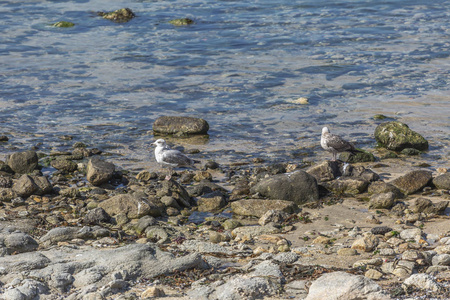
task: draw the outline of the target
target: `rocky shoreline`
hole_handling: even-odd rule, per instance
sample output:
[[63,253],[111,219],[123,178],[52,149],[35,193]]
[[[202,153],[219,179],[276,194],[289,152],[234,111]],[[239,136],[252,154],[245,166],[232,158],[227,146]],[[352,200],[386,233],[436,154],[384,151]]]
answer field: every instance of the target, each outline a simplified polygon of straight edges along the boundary
[[[387,176],[396,173],[404,154],[387,155],[381,159],[350,163],[326,161],[307,166],[294,163],[265,164],[261,159],[249,164],[220,165],[213,161],[203,162],[201,169],[176,171],[171,180],[165,180],[166,171],[145,170],[138,173],[120,170],[98,149],[76,142],[71,150],[48,153],[32,151],[16,152],[0,163],[0,281],[1,299],[226,299],[448,299],[450,295],[450,232],[449,209],[450,173],[440,168],[440,173],[418,163],[400,175]],[[413,147],[414,143],[406,142],[407,147]],[[421,140],[421,151],[426,150]]]

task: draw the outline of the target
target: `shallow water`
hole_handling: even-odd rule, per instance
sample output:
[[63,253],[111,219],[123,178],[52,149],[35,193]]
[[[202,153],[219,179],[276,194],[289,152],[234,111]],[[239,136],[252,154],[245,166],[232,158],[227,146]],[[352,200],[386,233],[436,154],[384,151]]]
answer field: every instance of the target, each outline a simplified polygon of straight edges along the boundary
[[[148,150],[152,135],[152,122],[161,115],[177,115],[201,117],[210,123],[209,140],[206,144],[189,145],[192,141],[176,140],[172,142],[201,150],[200,159],[213,159],[221,163],[261,156],[271,161],[321,160],[330,156],[319,148],[320,128],[325,125],[367,150],[375,148],[373,133],[380,121],[373,120],[374,114],[381,114],[406,123],[430,141],[430,151],[421,157],[434,167],[448,166],[450,110],[448,78],[450,70],[450,1],[332,1],[198,1],[125,1],[78,1],[0,1],[0,30],[1,88],[0,93],[1,133],[9,136],[10,142],[0,144],[0,159],[10,152],[29,148],[34,145],[43,151],[66,149],[78,140],[113,154],[110,158],[123,167],[138,169],[154,167],[153,156]],[[118,24],[98,17],[95,11],[110,11],[123,7],[130,7],[138,16],[128,23]],[[186,27],[176,27],[168,23],[172,18],[189,17],[196,23]],[[49,24],[63,20],[77,24],[72,28],[51,28]],[[295,100],[301,97],[308,97],[309,105],[297,104]],[[74,136],[72,141],[60,139],[64,135]]]

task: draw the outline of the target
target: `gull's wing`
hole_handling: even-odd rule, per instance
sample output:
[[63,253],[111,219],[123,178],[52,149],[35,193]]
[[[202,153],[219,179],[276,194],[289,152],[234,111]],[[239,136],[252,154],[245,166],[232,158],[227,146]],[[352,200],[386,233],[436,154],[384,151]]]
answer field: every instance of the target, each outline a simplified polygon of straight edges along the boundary
[[328,134],[326,138],[327,146],[332,148],[339,152],[345,151],[354,150],[354,148],[353,144],[350,143],[341,138],[340,136],[332,134]]
[[193,161],[189,158],[177,150],[164,150],[162,154],[162,160],[166,163],[175,165],[180,166],[185,166],[192,165]]

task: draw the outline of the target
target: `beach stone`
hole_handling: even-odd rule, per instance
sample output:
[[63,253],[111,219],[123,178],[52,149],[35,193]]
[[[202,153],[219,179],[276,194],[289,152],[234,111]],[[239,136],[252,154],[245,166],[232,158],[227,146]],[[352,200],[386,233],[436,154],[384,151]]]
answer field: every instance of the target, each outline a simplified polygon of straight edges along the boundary
[[273,209],[265,212],[258,221],[259,225],[263,226],[271,222],[282,224],[290,215],[289,213],[279,210],[273,210]]
[[432,182],[436,188],[446,190],[450,190],[450,172],[439,175],[432,180]]
[[367,278],[375,280],[379,280],[383,275],[384,274],[374,269],[370,269],[365,272],[364,276]]
[[170,196],[164,196],[159,200],[167,207],[171,207],[179,209],[181,209],[181,207],[176,200],[176,199]]
[[143,293],[142,291],[141,297],[142,299],[151,298],[155,298],[164,297],[165,295],[165,293],[163,289],[156,287],[148,287]]
[[432,201],[426,198],[421,197],[413,200],[410,203],[409,209],[414,213],[428,212],[432,212],[434,209],[434,207]]
[[342,248],[337,251],[337,252],[338,255],[343,256],[353,256],[358,254],[356,250],[351,248]]
[[16,232],[2,231],[0,234],[0,247],[6,248],[6,253],[9,255],[33,251],[37,249],[39,245],[37,241],[27,234],[22,232]]
[[369,232],[363,233],[363,237],[358,239],[354,241],[351,247],[353,249],[360,250],[366,252],[372,251],[378,244],[379,243],[379,239],[373,234]]
[[70,188],[65,188],[60,190],[59,193],[59,195],[70,198],[75,198],[80,197],[81,193],[80,192],[77,188],[73,187],[68,187]]
[[290,201],[284,200],[275,200],[253,199],[245,199],[241,200],[235,201],[231,203],[231,208],[233,212],[238,215],[247,216],[251,216],[262,217],[267,211],[272,210],[278,210],[289,213],[294,213],[298,211],[298,206],[294,203]]
[[175,199],[180,207],[191,207],[190,201],[190,197],[186,189],[177,182],[173,180],[163,180],[161,189],[157,191],[157,195],[158,197],[169,196]]
[[434,256],[433,255],[432,261],[432,265],[437,266],[437,265],[442,266],[450,266],[450,254],[438,254]]
[[15,181],[12,188],[13,192],[22,197],[27,197],[33,194],[38,195],[42,195],[50,193],[53,189],[53,187],[49,181],[47,177],[43,176],[29,175],[23,174],[19,179]]
[[436,281],[431,275],[422,273],[418,273],[420,274],[414,274],[404,280],[403,284],[406,288],[412,286],[421,290],[430,290],[437,293],[441,291],[444,287]]
[[374,209],[389,209],[394,205],[395,201],[395,197],[394,193],[390,192],[387,193],[377,194],[372,195],[369,202],[369,208]]
[[17,197],[17,195],[15,191],[11,188],[0,188],[0,202],[6,202],[10,201],[15,198]]
[[433,250],[438,254],[450,254],[450,244],[448,245],[442,245],[438,246]]
[[304,171],[300,170],[290,174],[281,174],[275,175],[261,181],[251,188],[251,193],[258,193],[264,197],[275,199],[291,201],[298,205],[310,202],[317,201],[319,198],[319,191],[316,179]]
[[421,239],[422,235],[422,230],[418,228],[414,228],[410,229],[406,229],[400,232],[400,238],[407,241],[411,240],[415,240],[417,242]]
[[219,210],[227,205],[227,202],[224,196],[220,194],[220,191],[219,193],[215,193],[203,196],[204,197],[199,198],[197,203],[198,207],[198,211],[205,212],[214,212]]
[[381,258],[372,258],[374,259],[370,259],[360,260],[358,261],[353,264],[353,268],[365,267],[370,266],[381,266],[383,262],[383,259]]
[[109,223],[111,219],[110,215],[103,209],[100,207],[98,207],[91,210],[89,210],[83,218],[83,223],[85,224],[92,225],[96,225],[102,223]]
[[140,181],[149,181],[158,177],[156,173],[154,172],[151,173],[151,172],[144,170],[143,170],[136,175],[136,179]]
[[332,299],[336,300],[359,299],[384,300],[390,299],[390,297],[383,292],[380,286],[370,279],[360,275],[355,275],[340,271],[324,274],[318,279],[312,282],[307,296],[304,300],[315,300]]
[[390,150],[400,151],[406,148],[413,148],[422,151],[428,150],[428,141],[419,134],[409,128],[406,124],[396,121],[392,121],[390,122],[386,122],[381,124],[376,127],[374,135],[377,142],[380,146]]
[[197,170],[194,175],[193,179],[198,182],[205,180],[207,181],[211,181],[212,179],[212,174],[206,171],[198,170]]
[[38,163],[38,157],[35,151],[25,151],[23,152],[17,152],[12,154],[7,157],[6,162],[9,167],[16,173],[22,174],[31,173],[37,167]]
[[194,297],[190,294],[193,299],[216,299],[220,300],[233,299],[257,299],[278,294],[280,286],[279,281],[275,278],[265,277],[257,277],[259,276],[252,277],[241,275],[237,276],[233,277],[225,283],[219,286],[210,294],[208,298]]
[[370,162],[374,162],[375,160],[375,156],[371,153],[361,149],[356,149],[360,151],[355,153],[354,154],[349,152],[343,152],[339,154],[339,160],[340,160],[347,163]]
[[227,242],[231,240],[231,235],[226,234],[215,231],[210,231],[209,234],[209,241],[213,243]]
[[14,288],[6,289],[3,295],[3,299],[12,300],[20,300],[35,299],[44,294],[48,294],[49,288],[42,283],[38,281],[30,279],[26,279],[21,281],[19,285],[15,286]]
[[306,172],[311,175],[315,177],[318,182],[324,182],[333,180],[342,175],[339,162],[327,161],[325,161],[321,163],[316,165],[311,166]]
[[234,238],[239,240],[240,239],[248,239],[246,240],[251,239],[257,236],[269,234],[276,234],[281,232],[281,229],[277,227],[273,226],[273,223],[270,223],[264,226],[244,226],[235,228],[231,233]]
[[93,158],[89,160],[87,167],[87,179],[92,185],[97,186],[106,183],[112,178],[115,168],[114,164],[100,160],[99,158]]
[[403,198],[403,194],[398,188],[393,185],[389,183],[386,183],[382,181],[374,181],[369,184],[367,191],[370,195],[387,193],[392,192],[395,196],[396,200],[398,198]]
[[353,194],[351,195],[359,194],[365,192],[369,184],[367,181],[360,179],[354,178],[342,177],[334,181],[323,183],[321,184],[328,190],[334,193],[339,194],[345,193],[343,194]]
[[237,220],[230,219],[226,219],[222,224],[222,227],[226,230],[232,230],[238,227],[241,227],[242,225],[242,223]]
[[186,240],[180,245],[179,246],[180,249],[186,251],[193,251],[198,253],[207,254],[211,254],[232,255],[233,251],[229,250],[226,248],[217,244],[211,242],[207,242],[195,240]]
[[430,183],[432,179],[432,174],[430,171],[422,170],[416,170],[410,172],[391,181],[390,183],[398,188],[403,194],[409,195],[414,193],[422,189]]
[[0,177],[0,189],[3,188],[11,188],[13,184],[13,182],[12,178],[8,177],[2,177],[4,176]]
[[153,124],[153,129],[154,133],[158,134],[169,135],[178,135],[201,134],[207,134],[209,128],[209,124],[205,120],[198,118],[189,117],[171,116],[162,116],[155,120]]
[[329,244],[331,243],[331,239],[325,236],[319,236],[313,240],[312,243],[313,244],[322,244],[324,245]]
[[122,23],[130,21],[131,19],[135,17],[135,15],[130,8],[122,8],[115,11],[109,12],[97,12],[97,14],[105,19],[107,19],[118,23]]
[[78,169],[78,165],[74,162],[70,160],[64,159],[55,159],[57,160],[52,160],[50,164],[51,164],[52,167],[58,170],[69,172],[73,172],[77,170]]
[[392,228],[385,226],[376,226],[378,227],[373,227],[370,232],[376,235],[385,235],[387,233],[392,231]]
[[98,204],[98,207],[103,209],[108,215],[113,216],[121,214],[125,214],[129,219],[135,219],[140,218],[146,215],[150,215],[155,217],[161,215],[160,209],[154,204],[147,199],[137,196],[130,194],[119,194],[103,201]]
[[293,252],[283,252],[285,253],[280,253],[274,256],[273,258],[274,260],[282,263],[291,264],[297,261],[300,257],[297,253]]

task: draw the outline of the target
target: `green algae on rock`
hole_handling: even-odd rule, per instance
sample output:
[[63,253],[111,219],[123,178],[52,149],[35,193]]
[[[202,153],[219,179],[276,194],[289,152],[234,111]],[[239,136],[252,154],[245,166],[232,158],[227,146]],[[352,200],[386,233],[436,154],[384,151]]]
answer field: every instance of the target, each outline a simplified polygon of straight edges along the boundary
[[423,151],[428,149],[428,141],[424,138],[418,133],[410,129],[406,124],[396,121],[392,121],[390,122],[386,122],[379,125],[377,127],[374,134],[378,145],[387,149],[396,151],[400,151],[406,148],[413,148],[418,150]]
[[371,153],[358,148],[359,152],[357,152],[353,154],[349,152],[344,152],[340,154],[339,159],[343,161],[348,163],[365,162],[374,162],[375,160],[375,156]]
[[123,8],[112,12],[97,12],[97,14],[105,19],[107,19],[118,23],[122,23],[130,21],[131,19],[135,17],[135,15],[130,8]]
[[75,26],[75,24],[71,22],[65,21],[61,21],[51,24],[52,27],[56,27],[67,28]]
[[187,18],[182,18],[178,19],[174,19],[168,22],[171,24],[177,26],[184,26],[193,24],[195,22],[191,19]]

